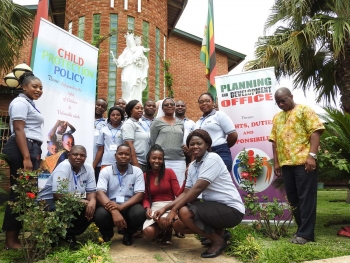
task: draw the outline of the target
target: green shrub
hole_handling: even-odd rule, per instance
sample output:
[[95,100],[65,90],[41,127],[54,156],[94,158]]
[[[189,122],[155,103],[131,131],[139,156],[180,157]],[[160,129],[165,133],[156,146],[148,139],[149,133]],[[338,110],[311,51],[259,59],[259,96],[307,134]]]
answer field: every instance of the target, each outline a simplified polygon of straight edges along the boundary
[[79,250],[73,252],[68,250],[64,250],[60,252],[56,252],[48,257],[48,259],[55,262],[66,263],[87,263],[85,262],[92,263],[113,263],[109,251],[109,243],[96,244],[89,240],[86,244],[82,245]]

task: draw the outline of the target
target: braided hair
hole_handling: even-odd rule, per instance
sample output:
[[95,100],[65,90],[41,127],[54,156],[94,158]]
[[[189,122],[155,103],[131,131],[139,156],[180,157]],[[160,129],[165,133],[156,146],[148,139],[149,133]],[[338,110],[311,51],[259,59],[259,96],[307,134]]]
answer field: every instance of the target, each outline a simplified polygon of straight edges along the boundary
[[[150,176],[152,169],[150,162],[150,157],[152,152],[159,151],[162,153],[164,160],[164,155],[165,155],[164,151],[160,145],[156,144],[155,145],[151,147],[151,148],[147,154],[146,159],[147,160],[146,167],[146,179],[145,184],[147,188],[150,202],[151,202],[150,187]],[[158,179],[159,184],[158,185],[160,188],[160,182],[164,176],[165,174],[165,163],[163,159],[163,162],[160,168]]]

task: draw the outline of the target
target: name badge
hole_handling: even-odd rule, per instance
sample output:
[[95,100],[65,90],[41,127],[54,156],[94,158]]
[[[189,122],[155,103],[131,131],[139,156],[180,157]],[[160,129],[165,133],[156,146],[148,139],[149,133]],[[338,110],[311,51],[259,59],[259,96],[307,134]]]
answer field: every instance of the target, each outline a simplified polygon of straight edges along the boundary
[[99,130],[96,130],[95,128],[94,132],[94,136],[99,136]]
[[82,193],[81,193],[77,191],[74,193],[74,195],[75,197],[85,199],[86,197],[86,192]]
[[125,199],[124,196],[116,196],[116,202],[119,203],[124,203]]
[[110,150],[115,151],[117,150],[118,146],[119,145],[112,144],[114,145],[110,145]]

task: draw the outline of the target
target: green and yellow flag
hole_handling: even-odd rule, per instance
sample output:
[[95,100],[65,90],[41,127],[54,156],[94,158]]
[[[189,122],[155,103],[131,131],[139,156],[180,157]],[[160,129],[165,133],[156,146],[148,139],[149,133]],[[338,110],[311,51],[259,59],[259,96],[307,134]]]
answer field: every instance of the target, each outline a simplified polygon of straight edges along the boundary
[[208,80],[208,90],[213,96],[216,101],[216,93],[215,76],[217,75],[216,64],[215,46],[214,35],[214,19],[213,4],[213,0],[208,0],[208,12],[207,23],[205,27],[200,56],[200,60],[205,64],[206,68],[206,77]]

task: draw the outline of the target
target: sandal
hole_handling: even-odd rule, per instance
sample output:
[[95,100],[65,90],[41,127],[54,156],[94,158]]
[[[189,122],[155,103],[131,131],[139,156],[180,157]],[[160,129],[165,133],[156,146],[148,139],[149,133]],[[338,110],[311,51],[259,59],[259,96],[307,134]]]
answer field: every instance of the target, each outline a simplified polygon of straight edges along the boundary
[[174,235],[179,238],[185,238],[185,234],[177,232],[176,231]]
[[347,231],[343,229],[342,229],[338,231],[337,234],[339,236],[346,237],[350,237],[350,232]]
[[309,242],[311,241],[304,238],[296,236],[297,237],[293,237],[290,241],[291,243],[296,244],[304,245],[305,244],[308,242]]
[[162,231],[162,237],[159,241],[160,245],[172,245],[172,240],[171,242],[172,234],[172,230],[164,230],[166,231]]

